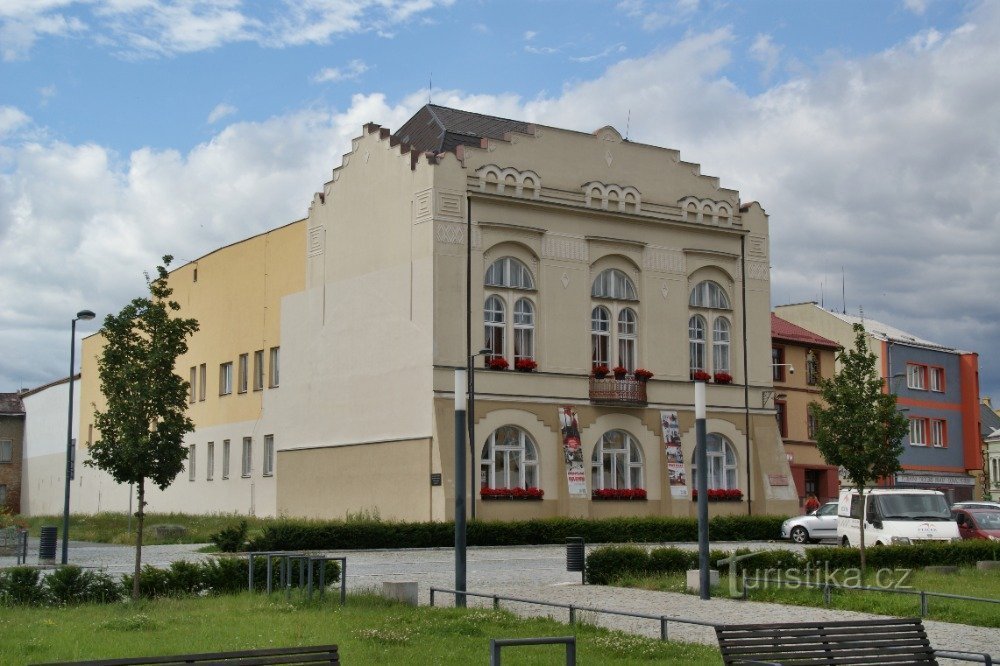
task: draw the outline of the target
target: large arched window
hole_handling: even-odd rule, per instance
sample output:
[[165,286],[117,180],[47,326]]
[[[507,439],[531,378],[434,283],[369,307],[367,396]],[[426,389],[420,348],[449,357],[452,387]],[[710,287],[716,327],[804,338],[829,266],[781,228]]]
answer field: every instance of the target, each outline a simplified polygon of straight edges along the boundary
[[484,282],[486,286],[516,289],[534,289],[534,283],[531,273],[525,264],[513,257],[508,256],[496,260],[487,269]]
[[[707,447],[706,451],[708,464],[708,489],[738,489],[737,472],[737,459],[733,445],[724,437],[716,433],[709,433],[706,438]],[[691,476],[694,480],[693,486],[697,491],[697,465],[693,460],[697,460],[697,447],[692,461]]]
[[715,373],[730,373],[730,325],[728,320],[724,317],[717,317],[713,323],[713,369]]
[[701,307],[705,308],[730,310],[731,308],[728,296],[721,286],[717,282],[707,280],[699,283],[695,286],[690,295],[689,304],[692,307]]
[[514,333],[514,361],[534,358],[534,327],[535,323],[533,302],[526,298],[520,298],[515,302],[513,319]]
[[499,428],[490,435],[482,450],[481,457],[481,486],[491,488],[521,488],[538,487],[539,480],[537,447],[528,434],[518,427],[507,425]]
[[486,299],[484,310],[485,334],[485,347],[489,349],[493,356],[505,356],[505,333],[506,329],[504,304],[501,298],[497,296],[491,296]]
[[637,293],[634,285],[625,272],[618,269],[610,268],[601,272],[594,281],[592,287],[592,296],[596,298],[608,298],[618,300],[627,300],[634,301],[638,300]]
[[609,311],[604,306],[599,306],[592,309],[591,328],[592,350],[592,362],[593,366],[602,365],[610,365],[611,318]]
[[707,371],[705,354],[706,348],[706,326],[704,318],[699,315],[694,315],[689,320],[689,344],[690,366],[691,373],[698,370]]
[[617,329],[618,337],[618,363],[631,372],[636,369],[637,318],[635,311],[630,308],[624,308],[619,312]]
[[641,448],[634,437],[622,430],[611,430],[603,435],[595,447],[592,459],[592,490],[613,489],[629,489],[644,488],[643,471],[643,462]]

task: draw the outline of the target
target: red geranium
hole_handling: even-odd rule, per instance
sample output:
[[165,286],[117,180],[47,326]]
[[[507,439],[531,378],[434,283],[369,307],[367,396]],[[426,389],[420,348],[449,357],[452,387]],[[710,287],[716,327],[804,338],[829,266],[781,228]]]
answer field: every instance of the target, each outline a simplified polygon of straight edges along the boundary
[[510,366],[507,360],[501,356],[492,356],[487,358],[486,363],[489,368],[495,370],[505,370]]
[[707,372],[699,369],[691,371],[691,379],[697,381],[707,381],[711,380],[712,376]]
[[593,491],[592,498],[602,500],[644,500],[647,496],[646,490],[641,488],[629,489],[612,489],[598,489]]
[[620,379],[624,378],[627,373],[628,373],[628,369],[620,365],[613,368],[612,371],[616,378]]
[[640,381],[646,381],[653,377],[655,373],[642,368],[640,368],[635,370],[633,374],[636,379]]
[[526,372],[530,372],[537,368],[537,362],[532,359],[528,358],[524,358],[516,360],[515,365],[515,369],[519,371]]
[[609,373],[609,369],[607,365],[603,364],[597,364],[593,366],[592,372],[595,377],[600,378],[604,377]]
[[714,382],[718,384],[728,384],[732,383],[733,379],[732,375],[728,373],[724,372],[720,372],[714,374]]

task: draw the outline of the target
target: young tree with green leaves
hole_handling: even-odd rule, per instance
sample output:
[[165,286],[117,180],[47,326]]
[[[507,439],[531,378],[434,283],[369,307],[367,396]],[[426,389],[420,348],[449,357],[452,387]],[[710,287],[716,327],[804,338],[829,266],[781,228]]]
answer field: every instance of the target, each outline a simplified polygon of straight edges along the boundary
[[[841,351],[837,356],[842,368],[833,378],[821,380],[819,384],[824,404],[812,402],[809,407],[817,422],[816,439],[819,451],[828,464],[842,468],[861,496],[881,478],[890,477],[900,469],[899,458],[903,451],[902,439],[908,432],[908,420],[897,410],[895,394],[884,390],[885,384],[877,369],[878,358],[868,348],[866,332],[862,324],[854,324],[855,349]],[[861,570],[865,570],[865,516],[860,521],[860,548]]]
[[106,411],[95,410],[95,423],[101,437],[89,448],[90,458],[86,464],[108,472],[120,484],[135,484],[137,495],[137,530],[133,598],[138,600],[145,507],[146,480],[165,490],[183,469],[188,452],[182,441],[186,434],[194,430],[194,424],[186,415],[189,384],[174,372],[175,360],[188,350],[187,338],[199,329],[197,320],[174,316],[181,306],[171,299],[167,270],[173,257],[166,255],[154,281],[146,274],[149,297],[135,298],[117,314],[106,316],[101,332],[106,342],[97,363],[101,388],[106,401]]

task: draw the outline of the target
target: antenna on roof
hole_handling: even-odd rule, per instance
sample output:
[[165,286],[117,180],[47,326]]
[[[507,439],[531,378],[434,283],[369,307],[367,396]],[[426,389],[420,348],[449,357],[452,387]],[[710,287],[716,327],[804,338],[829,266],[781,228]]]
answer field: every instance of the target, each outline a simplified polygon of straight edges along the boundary
[[842,305],[843,309],[841,313],[846,314],[846,282],[843,264],[842,267]]
[[630,129],[630,109],[628,109],[627,121],[626,130],[625,140],[627,141],[629,137]]
[[432,103],[432,78],[433,74],[432,71],[429,75],[428,96],[428,104]]

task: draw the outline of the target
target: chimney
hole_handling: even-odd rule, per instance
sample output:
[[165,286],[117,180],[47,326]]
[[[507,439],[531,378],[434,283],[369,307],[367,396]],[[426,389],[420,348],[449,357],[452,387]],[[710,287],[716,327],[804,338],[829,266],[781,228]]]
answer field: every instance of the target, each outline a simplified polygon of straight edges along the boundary
[[992,410],[993,409],[990,396],[981,396],[981,402],[990,409]]

